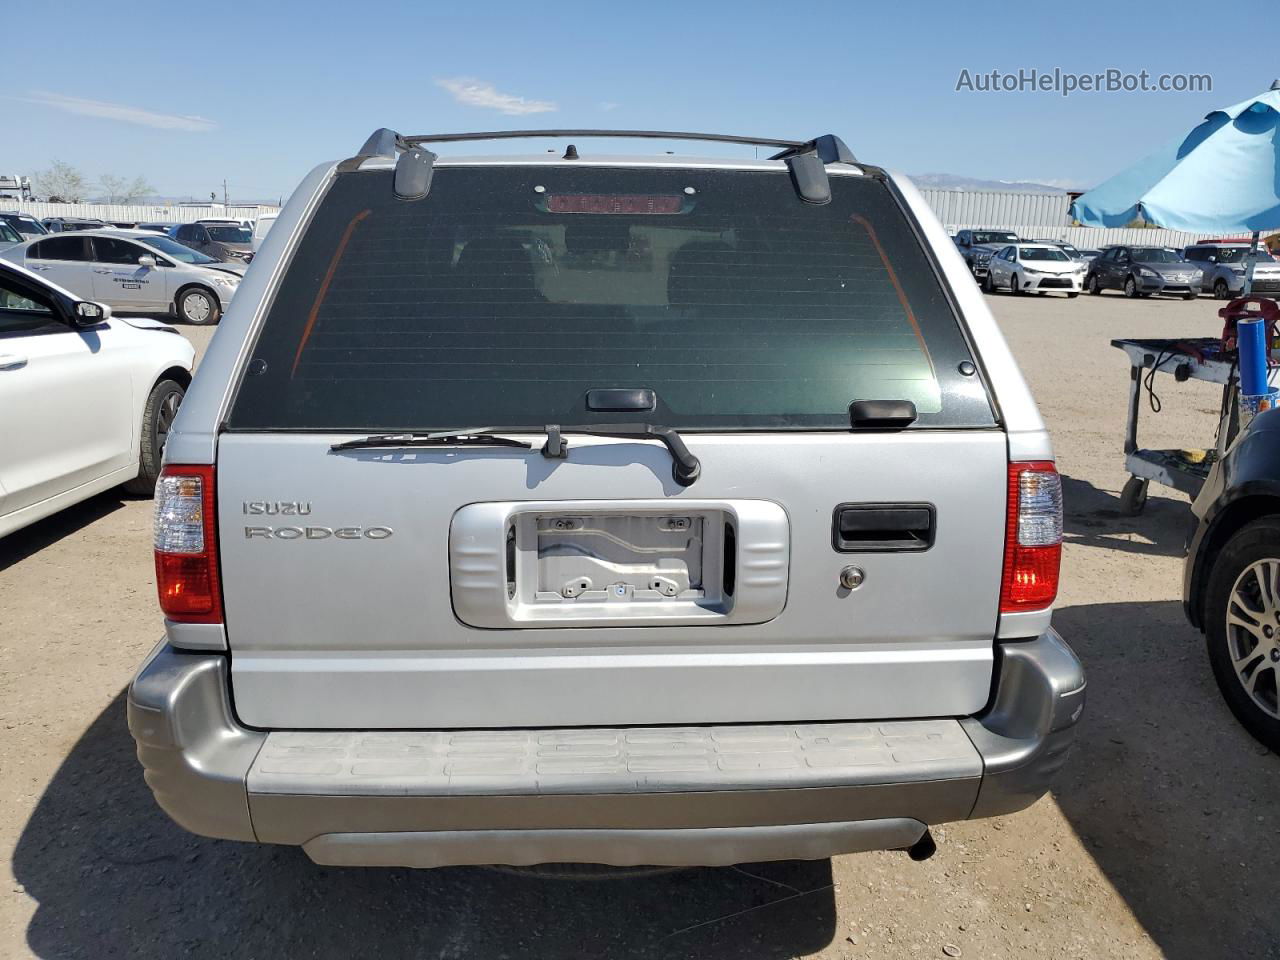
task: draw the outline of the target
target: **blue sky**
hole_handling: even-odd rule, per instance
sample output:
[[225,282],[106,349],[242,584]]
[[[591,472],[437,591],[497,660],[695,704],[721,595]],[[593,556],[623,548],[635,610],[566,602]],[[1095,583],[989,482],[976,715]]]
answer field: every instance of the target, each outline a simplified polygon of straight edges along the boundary
[[[227,180],[232,201],[274,200],[288,194],[315,162],[349,155],[379,125],[414,132],[572,126],[686,129],[799,138],[836,131],[861,158],[900,170],[1090,186],[1195,124],[1205,112],[1265,90],[1280,70],[1267,56],[1245,57],[1206,23],[1204,3],[1114,4],[1104,13],[1087,4],[897,3],[614,2],[348,3],[330,2],[136,6],[47,0],[23,6],[21,34],[5,45],[5,92],[0,95],[0,171],[34,174],[57,157],[88,174],[144,175],[163,195],[205,197]],[[1117,70],[1212,74],[1210,93],[973,93],[954,90],[960,72],[1057,68],[1077,73]],[[1269,5],[1245,3],[1261,26],[1275,13]]]

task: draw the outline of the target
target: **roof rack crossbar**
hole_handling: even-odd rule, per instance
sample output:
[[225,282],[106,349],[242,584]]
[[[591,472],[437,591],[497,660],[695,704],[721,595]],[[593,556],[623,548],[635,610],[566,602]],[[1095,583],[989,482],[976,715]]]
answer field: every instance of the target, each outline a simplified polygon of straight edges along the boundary
[[747,137],[720,134],[668,131],[587,129],[548,129],[436,134],[404,136],[387,128],[380,128],[369,137],[358,155],[340,165],[340,169],[356,169],[365,158],[373,156],[397,157],[395,193],[402,199],[421,199],[429,190],[435,155],[421,146],[428,143],[541,138],[588,138],[659,139],[718,142],[783,148],[768,159],[785,161],[799,197],[808,203],[821,204],[831,201],[831,192],[825,166],[832,163],[855,164],[856,157],[839,137],[829,134],[805,141]]
[[668,131],[599,129],[539,129],[533,130],[471,132],[404,136],[400,139],[409,144],[507,139],[585,137],[662,139],[720,142],[793,149],[804,148],[807,142],[790,140],[704,133]]

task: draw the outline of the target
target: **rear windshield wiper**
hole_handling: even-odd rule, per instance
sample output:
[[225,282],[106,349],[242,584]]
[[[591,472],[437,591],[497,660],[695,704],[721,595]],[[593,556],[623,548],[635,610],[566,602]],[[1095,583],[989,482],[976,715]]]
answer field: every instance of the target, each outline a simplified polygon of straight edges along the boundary
[[629,439],[657,439],[666,446],[673,460],[673,479],[681,486],[690,486],[699,478],[701,468],[700,461],[687,447],[678,433],[671,427],[640,423],[625,423],[621,424],[593,424],[568,426],[548,425],[545,429],[547,440],[541,451],[544,457],[561,459],[567,457],[567,445],[562,433],[575,433]]
[[[465,446],[512,447],[533,449],[530,443],[490,433],[503,428],[480,427],[463,430],[428,433],[385,434],[374,435],[332,444],[329,450],[336,451],[363,448],[436,446],[446,447]],[[523,432],[519,430],[503,430],[503,432]]]
[[[657,439],[666,446],[673,460],[673,479],[681,486],[690,486],[698,479],[701,469],[700,461],[687,447],[677,432],[671,427],[641,423],[566,425],[551,424],[541,428],[547,439],[540,451],[545,458],[562,459],[567,457],[567,442],[562,434],[573,433],[629,439]],[[499,446],[532,449],[531,444],[495,433],[532,433],[533,427],[472,427],[441,432],[374,435],[332,444],[330,449],[334,451],[362,448],[436,446]]]

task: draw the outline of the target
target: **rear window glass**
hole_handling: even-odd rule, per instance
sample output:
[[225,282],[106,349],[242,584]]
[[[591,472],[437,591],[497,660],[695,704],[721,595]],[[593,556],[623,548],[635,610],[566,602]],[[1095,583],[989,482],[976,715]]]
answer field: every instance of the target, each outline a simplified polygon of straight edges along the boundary
[[[981,383],[956,371],[970,355],[948,300],[909,225],[884,184],[867,177],[832,176],[833,200],[824,206],[801,202],[785,172],[554,166],[440,167],[424,201],[396,201],[390,171],[339,175],[312,219],[273,299],[231,412],[231,430],[413,430],[647,420],[686,429],[848,429],[848,404],[861,399],[909,399],[921,413],[916,426],[991,425],[993,415]],[[624,413],[587,411],[586,392],[606,388],[649,388],[657,394],[656,410]]]

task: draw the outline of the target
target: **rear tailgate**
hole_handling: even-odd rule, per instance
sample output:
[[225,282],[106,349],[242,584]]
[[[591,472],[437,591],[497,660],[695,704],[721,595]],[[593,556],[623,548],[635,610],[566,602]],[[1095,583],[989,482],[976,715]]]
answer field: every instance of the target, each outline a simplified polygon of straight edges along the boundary
[[[243,722],[263,727],[384,728],[616,725],[922,717],[972,714],[988,700],[1004,541],[1007,448],[978,377],[958,372],[969,349],[927,258],[883,184],[859,176],[833,177],[834,203],[824,207],[798,201],[785,173],[539,168],[441,168],[426,202],[395,202],[387,173],[338,176],[282,281],[218,446],[217,485],[222,578],[236,708]],[[659,422],[678,428],[703,467],[693,486],[678,486],[662,444],[570,434],[567,460],[542,456],[543,423]],[[361,434],[464,427],[504,423],[533,448],[380,448],[334,451],[330,445]],[[847,405],[855,399],[912,399],[920,415],[909,430],[850,432]],[[654,410],[593,410],[592,390],[653,389]],[[837,507],[861,509],[841,538]],[[840,584],[846,566],[863,573],[856,590]]]

